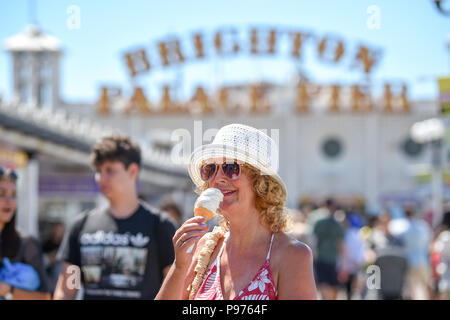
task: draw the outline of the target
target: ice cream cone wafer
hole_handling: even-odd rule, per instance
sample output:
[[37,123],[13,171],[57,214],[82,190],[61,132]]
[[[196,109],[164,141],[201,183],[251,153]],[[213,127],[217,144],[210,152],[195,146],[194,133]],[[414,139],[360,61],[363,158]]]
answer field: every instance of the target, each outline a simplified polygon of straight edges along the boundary
[[205,222],[213,218],[214,217],[214,213],[210,210],[203,207],[196,207],[194,210],[194,216],[204,216],[205,218]]

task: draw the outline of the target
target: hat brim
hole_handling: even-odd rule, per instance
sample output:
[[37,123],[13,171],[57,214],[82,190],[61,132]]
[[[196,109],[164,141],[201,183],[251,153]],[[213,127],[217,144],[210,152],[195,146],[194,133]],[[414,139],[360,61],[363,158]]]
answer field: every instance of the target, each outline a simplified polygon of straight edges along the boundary
[[194,150],[190,157],[188,168],[188,172],[190,177],[196,186],[199,187],[205,182],[201,179],[200,172],[200,167],[204,161],[210,159],[225,158],[225,161],[231,161],[236,160],[250,165],[261,171],[261,174],[272,176],[280,185],[286,194],[287,196],[287,190],[285,185],[278,173],[268,166],[263,163],[258,159],[247,152],[238,148],[232,148],[219,144],[209,144],[198,147]]

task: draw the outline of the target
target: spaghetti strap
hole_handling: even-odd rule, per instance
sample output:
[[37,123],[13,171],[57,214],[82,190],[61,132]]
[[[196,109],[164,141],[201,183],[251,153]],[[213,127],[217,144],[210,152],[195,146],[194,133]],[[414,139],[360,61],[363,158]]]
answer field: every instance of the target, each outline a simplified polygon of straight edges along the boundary
[[272,233],[272,235],[269,249],[266,259],[267,260],[271,259],[270,258],[271,251],[274,238],[274,235],[276,234]]

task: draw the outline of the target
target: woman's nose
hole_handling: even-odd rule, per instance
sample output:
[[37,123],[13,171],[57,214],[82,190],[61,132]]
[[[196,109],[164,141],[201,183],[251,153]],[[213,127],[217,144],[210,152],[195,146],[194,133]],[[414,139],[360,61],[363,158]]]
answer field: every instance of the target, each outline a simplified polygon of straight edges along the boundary
[[227,178],[223,175],[223,171],[222,171],[221,167],[218,167],[217,171],[215,175],[215,176],[211,182],[211,187],[215,187],[219,184],[221,183],[225,183],[227,182]]

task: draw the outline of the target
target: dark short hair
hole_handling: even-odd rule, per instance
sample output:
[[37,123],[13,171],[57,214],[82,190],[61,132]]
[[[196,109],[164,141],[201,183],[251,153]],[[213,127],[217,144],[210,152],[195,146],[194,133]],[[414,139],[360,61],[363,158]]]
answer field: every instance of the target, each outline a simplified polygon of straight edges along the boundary
[[108,161],[117,161],[122,163],[127,170],[130,164],[135,163],[139,166],[141,165],[141,150],[138,144],[134,143],[129,137],[125,136],[117,135],[105,137],[93,148],[91,155],[91,164],[96,168],[104,163]]
[[415,210],[413,209],[415,208],[410,207],[406,207],[405,209],[404,207],[404,212],[406,217],[411,218],[415,216],[416,214]]
[[334,207],[335,205],[334,200],[331,198],[327,198],[325,201],[325,205],[328,207]]

